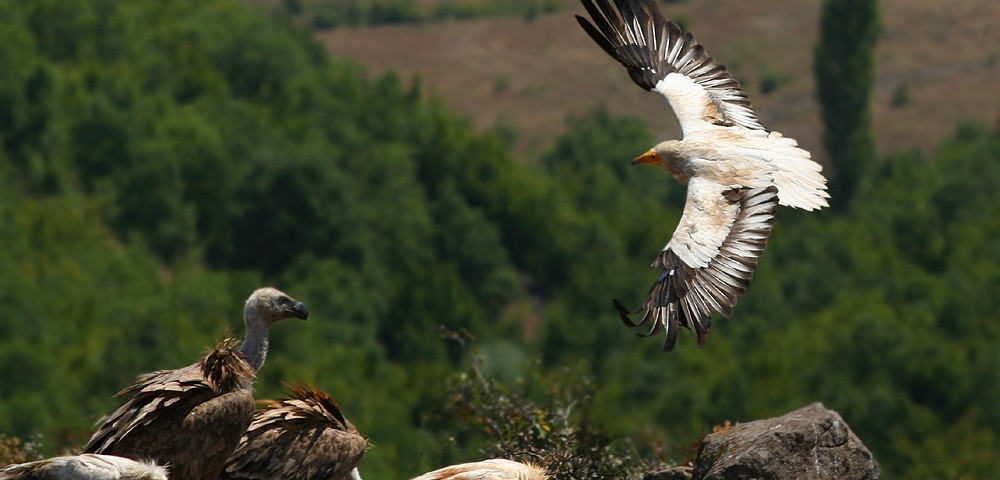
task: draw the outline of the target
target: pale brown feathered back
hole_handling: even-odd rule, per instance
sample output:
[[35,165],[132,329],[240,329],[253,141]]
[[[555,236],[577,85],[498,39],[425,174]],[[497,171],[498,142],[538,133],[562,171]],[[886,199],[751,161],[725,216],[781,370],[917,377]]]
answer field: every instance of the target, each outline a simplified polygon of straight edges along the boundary
[[543,469],[535,465],[503,459],[491,459],[482,461],[455,465],[436,470],[414,478],[411,480],[546,480],[550,478]]
[[233,480],[254,480],[275,479],[298,480],[335,480],[346,478],[359,463],[367,447],[367,442],[347,419],[332,398],[326,393],[314,388],[296,386],[288,399],[266,401],[266,408],[256,411],[251,425],[241,440],[236,452],[229,459],[222,478]]
[[33,462],[6,466],[0,470],[0,480],[168,480],[167,469],[152,462],[145,461],[141,462],[117,456],[90,454],[56,457]]
[[115,455],[136,459],[151,459],[169,466],[173,480],[215,480],[251,421],[253,413],[253,397],[252,393],[253,369],[236,348],[238,341],[226,340],[208,352],[198,363],[180,369],[155,372],[141,376],[135,384],[121,391],[120,396],[131,396],[124,404],[107,417],[85,447],[84,452]]

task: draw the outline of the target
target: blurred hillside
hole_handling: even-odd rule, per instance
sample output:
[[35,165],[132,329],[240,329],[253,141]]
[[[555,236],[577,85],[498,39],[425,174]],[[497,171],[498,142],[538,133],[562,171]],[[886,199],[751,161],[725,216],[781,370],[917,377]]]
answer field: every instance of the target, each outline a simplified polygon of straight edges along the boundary
[[[392,71],[421,78],[431,93],[482,129],[498,123],[512,125],[520,132],[519,151],[537,154],[560,133],[566,115],[584,112],[596,105],[606,105],[613,113],[639,116],[650,126],[656,138],[676,137],[680,131],[666,103],[636,87],[618,65],[593,44],[571,16],[586,13],[577,0],[560,0],[560,10],[528,19],[518,17],[483,18],[412,25],[385,25],[362,28],[339,28],[317,33],[330,52],[358,60],[376,72]],[[873,112],[879,151],[892,152],[915,148],[927,152],[946,135],[957,121],[972,118],[990,122],[1000,111],[1000,97],[990,94],[1000,77],[1000,33],[993,24],[1000,15],[1000,3],[990,0],[944,2],[929,0],[882,0],[881,5],[884,31],[878,47]],[[782,0],[757,1],[723,0],[670,2],[661,9],[684,26],[743,82],[764,125],[794,138],[824,161],[811,58],[818,34],[820,1]]]
[[[998,478],[1000,439],[1000,296],[1000,199],[1000,130],[985,106],[937,127],[936,134],[882,156],[843,215],[782,210],[758,273],[732,319],[718,319],[703,350],[683,331],[675,353],[661,354],[660,339],[640,339],[621,324],[609,300],[637,303],[656,275],[647,266],[676,225],[685,192],[664,175],[624,164],[671,127],[621,113],[625,105],[646,105],[660,117],[666,111],[633,85],[577,32],[570,36],[578,64],[594,65],[574,86],[608,81],[607,109],[575,102],[576,116],[535,109],[552,134],[532,140],[532,123],[486,128],[453,112],[447,87],[368,72],[359,61],[329,54],[302,20],[236,0],[134,1],[0,0],[0,269],[0,435],[41,439],[47,454],[80,447],[97,419],[118,404],[111,396],[142,372],[186,365],[226,333],[241,335],[241,304],[257,285],[273,283],[310,306],[310,321],[274,325],[270,355],[255,385],[259,397],[279,395],[282,382],[309,382],[329,391],[374,445],[360,468],[367,478],[407,478],[436,466],[479,458],[488,439],[445,409],[470,371],[465,351],[442,337],[440,327],[471,332],[483,376],[541,404],[561,382],[589,391],[571,418],[611,439],[612,446],[658,461],[684,461],[682,449],[711,425],[771,416],[817,401],[841,413],[876,456],[887,478]],[[480,107],[497,110],[534,90],[513,79]],[[567,9],[529,24],[507,16],[495,25],[558,25],[568,34],[576,28]],[[517,137],[538,154],[531,163],[517,155]],[[914,83],[908,110],[931,98]],[[398,29],[462,28],[465,22]],[[773,96],[808,79],[797,74]],[[702,39],[710,45],[731,45],[724,37]],[[760,117],[778,128],[768,109]]]

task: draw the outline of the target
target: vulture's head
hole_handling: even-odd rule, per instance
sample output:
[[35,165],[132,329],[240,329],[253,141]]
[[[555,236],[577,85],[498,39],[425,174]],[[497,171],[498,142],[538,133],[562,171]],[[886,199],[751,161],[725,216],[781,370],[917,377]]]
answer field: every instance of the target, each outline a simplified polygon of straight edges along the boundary
[[245,318],[258,318],[266,321],[268,325],[286,318],[298,318],[306,321],[308,314],[308,309],[303,303],[274,288],[267,287],[256,290],[248,299],[245,305]]
[[661,167],[672,175],[682,184],[688,184],[688,179],[683,170],[683,166],[686,161],[685,157],[680,154],[680,142],[677,140],[668,140],[659,143],[650,150],[635,159],[631,163],[632,165],[643,164],[649,164]]

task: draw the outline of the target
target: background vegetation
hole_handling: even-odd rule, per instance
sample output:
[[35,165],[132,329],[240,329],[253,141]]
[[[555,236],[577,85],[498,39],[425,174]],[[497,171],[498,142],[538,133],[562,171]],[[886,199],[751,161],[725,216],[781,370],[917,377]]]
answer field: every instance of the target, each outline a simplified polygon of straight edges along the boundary
[[[274,284],[307,303],[314,315],[306,324],[276,324],[270,356],[256,385],[260,397],[279,395],[282,382],[309,382],[331,392],[374,444],[361,467],[367,478],[404,478],[443,464],[480,458],[487,441],[461,426],[462,410],[442,416],[456,392],[481,395],[462,379],[469,367],[465,352],[442,337],[439,326],[473,332],[486,384],[523,385],[524,400],[544,404],[554,379],[577,380],[589,405],[573,420],[603,433],[595,448],[630,441],[641,455],[683,460],[670,446],[687,444],[713,424],[777,415],[817,400],[839,411],[876,455],[886,478],[991,478],[1000,474],[1000,350],[1000,253],[995,240],[1000,233],[1000,129],[964,123],[930,155],[901,153],[877,160],[843,213],[783,211],[754,284],[731,320],[719,321],[705,350],[696,348],[690,334],[670,356],[658,353],[659,339],[639,340],[617,320],[609,299],[638,301],[655,275],[646,266],[676,223],[684,193],[664,175],[627,168],[625,162],[654,141],[640,121],[597,110],[568,122],[565,133],[536,166],[513,161],[507,131],[480,133],[394,76],[371,78],[350,61],[329,58],[300,26],[233,0],[0,2],[0,301],[0,434],[39,441],[49,454],[82,445],[94,421],[118,403],[110,396],[143,372],[186,365],[226,333],[241,334],[241,303],[257,285]],[[486,403],[485,412],[508,408]]]
[[855,195],[860,179],[866,177],[876,158],[875,140],[872,129],[871,100],[875,74],[875,47],[881,30],[878,0],[824,0],[821,18],[821,31],[814,57],[814,69],[824,128],[823,142],[830,158],[837,159],[835,171],[826,173],[830,176],[831,206],[837,211],[843,211]]
[[311,25],[315,28],[323,30],[346,26],[367,26],[424,23],[482,18],[519,16],[526,20],[533,20],[537,15],[557,11],[561,6],[561,0],[435,0],[419,2],[415,0],[282,0],[281,4],[284,10],[297,17],[310,20]]

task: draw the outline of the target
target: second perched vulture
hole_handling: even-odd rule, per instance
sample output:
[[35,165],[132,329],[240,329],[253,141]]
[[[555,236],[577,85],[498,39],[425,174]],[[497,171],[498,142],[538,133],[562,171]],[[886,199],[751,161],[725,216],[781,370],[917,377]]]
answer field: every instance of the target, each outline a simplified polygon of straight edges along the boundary
[[131,395],[126,402],[106,418],[84,448],[84,452],[115,455],[141,460],[151,460],[167,465],[173,480],[216,480],[252,420],[254,407],[252,389],[254,375],[264,362],[267,351],[269,326],[278,320],[294,317],[305,319],[309,316],[305,305],[272,288],[263,288],[254,292],[247,301],[244,309],[245,337],[238,349],[235,340],[224,340],[197,363],[180,369],[159,371],[141,376],[135,384],[121,391],[118,396]]
[[152,462],[138,461],[118,456],[91,454],[55,457],[38,461],[7,466],[0,469],[0,480],[168,480],[167,469]]
[[412,480],[549,480],[548,476],[543,469],[534,465],[503,459],[490,459],[484,461],[460,464],[442,468],[411,479]]
[[[745,293],[772,229],[777,204],[810,210],[827,206],[826,180],[821,173],[822,168],[794,140],[768,130],[759,123],[744,92],[732,74],[710,57],[689,32],[684,34],[678,26],[660,13],[656,0],[586,0],[581,0],[593,22],[577,16],[578,23],[607,54],[625,66],[632,80],[642,88],[665,96],[677,116],[684,139],[663,141],[631,162],[659,166],[687,187],[687,199],[679,224],[668,243],[650,266],[662,271],[640,309],[631,312],[615,301],[623,321],[631,327],[653,322],[647,336],[665,332],[664,351],[673,350],[681,326],[695,330],[699,345],[705,345],[713,311],[730,317],[738,298]],[[642,319],[636,324],[629,315],[642,313]]]
[[318,389],[295,386],[290,398],[266,402],[266,408],[256,412],[252,423],[243,436],[236,451],[229,459],[221,478],[225,480],[261,480],[274,479],[297,480],[337,480],[346,479],[361,480],[357,467],[368,445],[366,441],[346,418],[331,397]]

